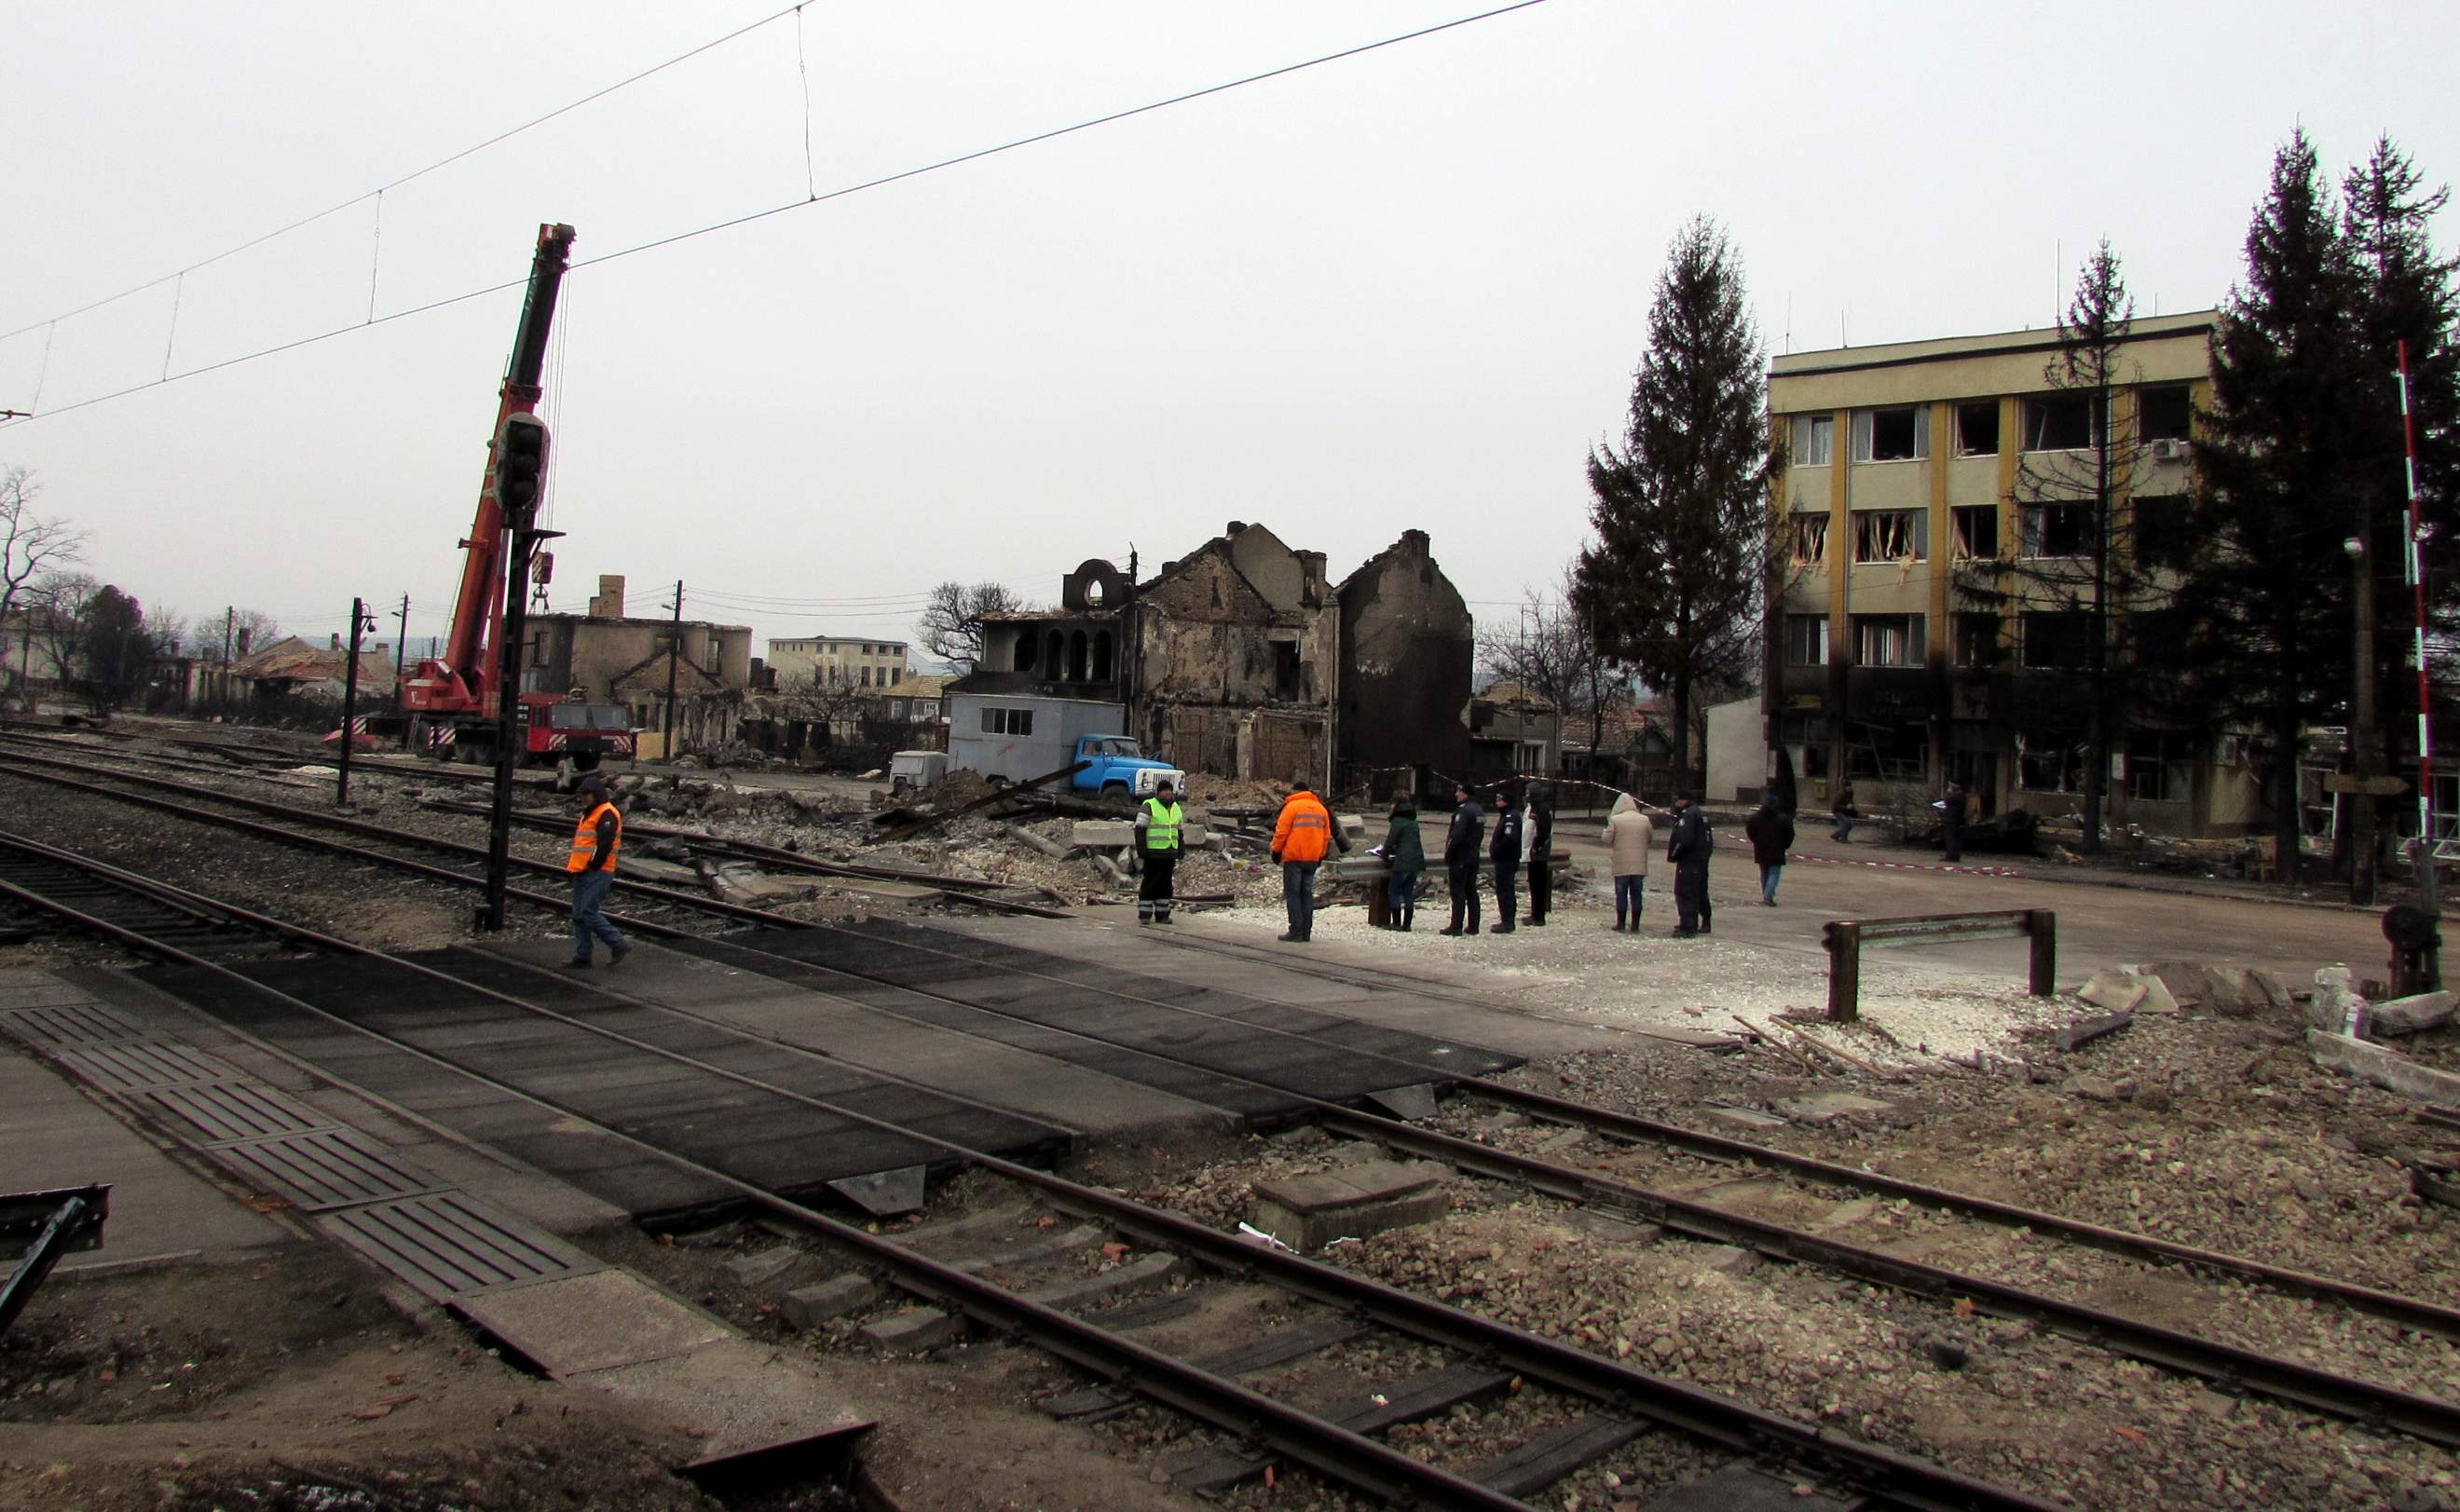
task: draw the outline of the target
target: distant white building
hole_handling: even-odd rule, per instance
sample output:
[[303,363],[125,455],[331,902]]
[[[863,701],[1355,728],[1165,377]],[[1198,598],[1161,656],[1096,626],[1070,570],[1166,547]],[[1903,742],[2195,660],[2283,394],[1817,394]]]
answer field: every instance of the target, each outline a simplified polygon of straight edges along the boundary
[[774,639],[768,641],[767,666],[774,670],[780,686],[795,684],[809,679],[828,686],[887,689],[907,678],[909,645],[901,641],[831,638]]

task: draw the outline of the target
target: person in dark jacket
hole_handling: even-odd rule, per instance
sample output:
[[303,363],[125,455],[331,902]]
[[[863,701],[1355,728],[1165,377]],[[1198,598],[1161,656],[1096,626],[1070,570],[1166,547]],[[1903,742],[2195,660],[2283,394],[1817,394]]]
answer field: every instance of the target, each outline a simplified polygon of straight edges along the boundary
[[1397,799],[1390,813],[1389,825],[1382,852],[1389,870],[1389,920],[1387,927],[1401,932],[1410,932],[1413,918],[1415,891],[1425,861],[1415,804],[1406,793]]
[[1508,787],[1498,796],[1495,830],[1488,848],[1494,874],[1494,885],[1497,901],[1497,922],[1492,933],[1514,933],[1516,905],[1516,879],[1521,865],[1524,835],[1522,815]]
[[[1484,816],[1467,784],[1459,784],[1455,789],[1456,806],[1449,828],[1444,854],[1452,901],[1451,923],[1438,934],[1454,936],[1479,933],[1478,873],[1484,831]],[[1464,910],[1467,922],[1464,932]]]
[[1839,844],[1850,843],[1850,834],[1861,816],[1855,801],[1853,786],[1850,782],[1844,782],[1839,786],[1831,812],[1834,827],[1831,837]]
[[1744,826],[1752,845],[1754,859],[1760,871],[1764,906],[1774,907],[1779,881],[1789,851],[1796,837],[1792,814],[1784,808],[1774,791],[1770,791]]
[[1522,922],[1534,926],[1544,926],[1551,904],[1552,881],[1550,864],[1554,817],[1554,793],[1550,784],[1534,784],[1527,796],[1525,865],[1530,901],[1529,914]]
[[1950,864],[1961,863],[1967,801],[1966,791],[1961,784],[1951,780],[1946,785],[1939,806],[1942,816],[1943,861]]
[[1677,867],[1674,890],[1679,926],[1670,933],[1678,938],[1711,933],[1711,920],[1707,891],[1709,860],[1715,840],[1705,814],[1686,792],[1676,792],[1667,858]]

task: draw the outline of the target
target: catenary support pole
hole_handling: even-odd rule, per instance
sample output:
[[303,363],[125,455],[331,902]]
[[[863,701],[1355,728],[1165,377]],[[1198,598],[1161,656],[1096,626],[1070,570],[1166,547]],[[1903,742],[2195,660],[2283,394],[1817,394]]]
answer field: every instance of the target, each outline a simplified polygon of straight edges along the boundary
[[665,730],[663,758],[670,764],[676,755],[677,682],[680,647],[682,640],[682,616],[684,601],[684,582],[679,579],[675,585],[669,645],[669,665],[665,705]]
[[2356,491],[2358,516],[2352,559],[2353,662],[2351,675],[2350,770],[2361,779],[2360,789],[2347,794],[2349,902],[2366,907],[2375,901],[2377,874],[2377,795],[2365,789],[2363,780],[2378,774],[2374,650],[2375,630],[2373,511],[2368,492],[2363,487]]
[[2437,839],[2437,813],[2433,788],[2432,695],[2428,651],[2428,594],[2423,559],[2425,530],[2417,480],[2416,449],[2406,341],[2397,344],[2396,352],[2405,451],[2407,515],[2405,558],[2407,578],[2412,590],[2414,616],[2412,651],[2417,679],[2418,815],[2419,826],[2418,878],[2423,907],[2428,912],[2439,914],[2439,892],[2434,854]]
[[337,807],[348,807],[354,731],[359,655],[363,627],[371,622],[363,600],[354,596],[351,606],[345,678],[345,699],[340,733],[336,802]]

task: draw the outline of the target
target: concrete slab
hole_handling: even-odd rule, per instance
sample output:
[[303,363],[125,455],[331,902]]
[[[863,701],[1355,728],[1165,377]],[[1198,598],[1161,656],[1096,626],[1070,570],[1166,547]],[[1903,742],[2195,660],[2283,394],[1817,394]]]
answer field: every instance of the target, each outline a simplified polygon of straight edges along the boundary
[[1294,1249],[1311,1252],[1339,1238],[1355,1238],[1431,1221],[1450,1209],[1450,1197],[1440,1184],[1450,1171],[1432,1163],[1374,1162],[1335,1171],[1257,1185],[1246,1221]]
[[286,1243],[293,1234],[188,1166],[173,1160],[48,1065],[33,1059],[14,1038],[0,1039],[0,1147],[10,1151],[6,1182],[10,1189],[41,1189],[107,1182],[114,1186],[102,1249],[69,1256],[56,1268],[59,1274],[155,1258],[196,1255],[211,1261],[229,1258]]
[[2311,1057],[2318,1065],[2442,1108],[2460,1109],[2460,1075],[2412,1061],[2395,1050],[2343,1036],[2310,1029],[2306,1037]]
[[[1107,1135],[1204,1124],[1224,1126],[1229,1122],[1199,1103],[977,1038],[911,1022],[825,993],[657,947],[644,940],[621,972],[600,984],[647,1001],[701,1012],[756,1034],[827,1054],[849,1064],[917,1082],[1089,1134]],[[517,958],[551,963],[561,946],[530,944],[501,949]]]
[[453,1311],[555,1376],[565,1376],[667,1357],[733,1335],[731,1330],[714,1318],[683,1304],[627,1270],[609,1270],[497,1289],[456,1300]]
[[1850,1117],[1883,1113],[1892,1109],[1894,1103],[1848,1093],[1824,1091],[1780,1100],[1772,1106],[1788,1119],[1815,1125],[1824,1125]]
[[699,1437],[699,1447],[709,1456],[743,1453],[783,1440],[859,1425],[864,1421],[808,1366],[768,1343],[729,1336],[680,1354],[566,1377],[569,1384],[592,1387],[647,1408]]
[[1708,1106],[1700,1110],[1704,1116],[1746,1130],[1760,1131],[1787,1126],[1787,1119],[1753,1109],[1727,1106]]

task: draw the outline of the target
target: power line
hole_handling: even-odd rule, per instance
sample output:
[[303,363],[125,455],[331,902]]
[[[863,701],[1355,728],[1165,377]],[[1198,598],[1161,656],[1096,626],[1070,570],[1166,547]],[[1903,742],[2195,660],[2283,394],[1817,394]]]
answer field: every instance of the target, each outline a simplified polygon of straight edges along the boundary
[[53,323],[83,314],[153,288],[303,228],[473,156],[774,22],[802,9],[799,2],[520,124],[337,203],[149,281],[15,330],[0,334],[2,342]]
[[[1235,90],[1419,39],[1544,4],[1547,0],[1516,0],[1512,3],[1469,15],[1144,104],[876,178],[821,194],[811,194],[804,200],[791,201],[656,239],[570,264],[574,272],[760,221],[784,214],[963,165]],[[433,301],[427,304],[284,343],[154,380],[134,385],[0,425],[0,430],[96,406],[176,382],[296,349],[356,331],[426,313],[527,284],[524,277]],[[0,338],[6,340],[50,323],[38,322]],[[150,288],[184,273],[168,275],[139,288]],[[539,119],[544,121],[574,107],[568,105]],[[454,156],[466,157],[499,137]],[[208,260],[207,263],[245,248],[240,247]],[[333,212],[329,210],[297,224],[305,224]],[[246,244],[251,246],[281,233],[275,232]],[[781,11],[766,19],[771,22],[789,11]],[[84,308],[95,308],[113,300],[105,300]],[[345,204],[369,198],[365,194]],[[440,162],[420,173],[444,165]],[[610,93],[618,84],[599,94]],[[394,183],[410,181],[407,177]]]

